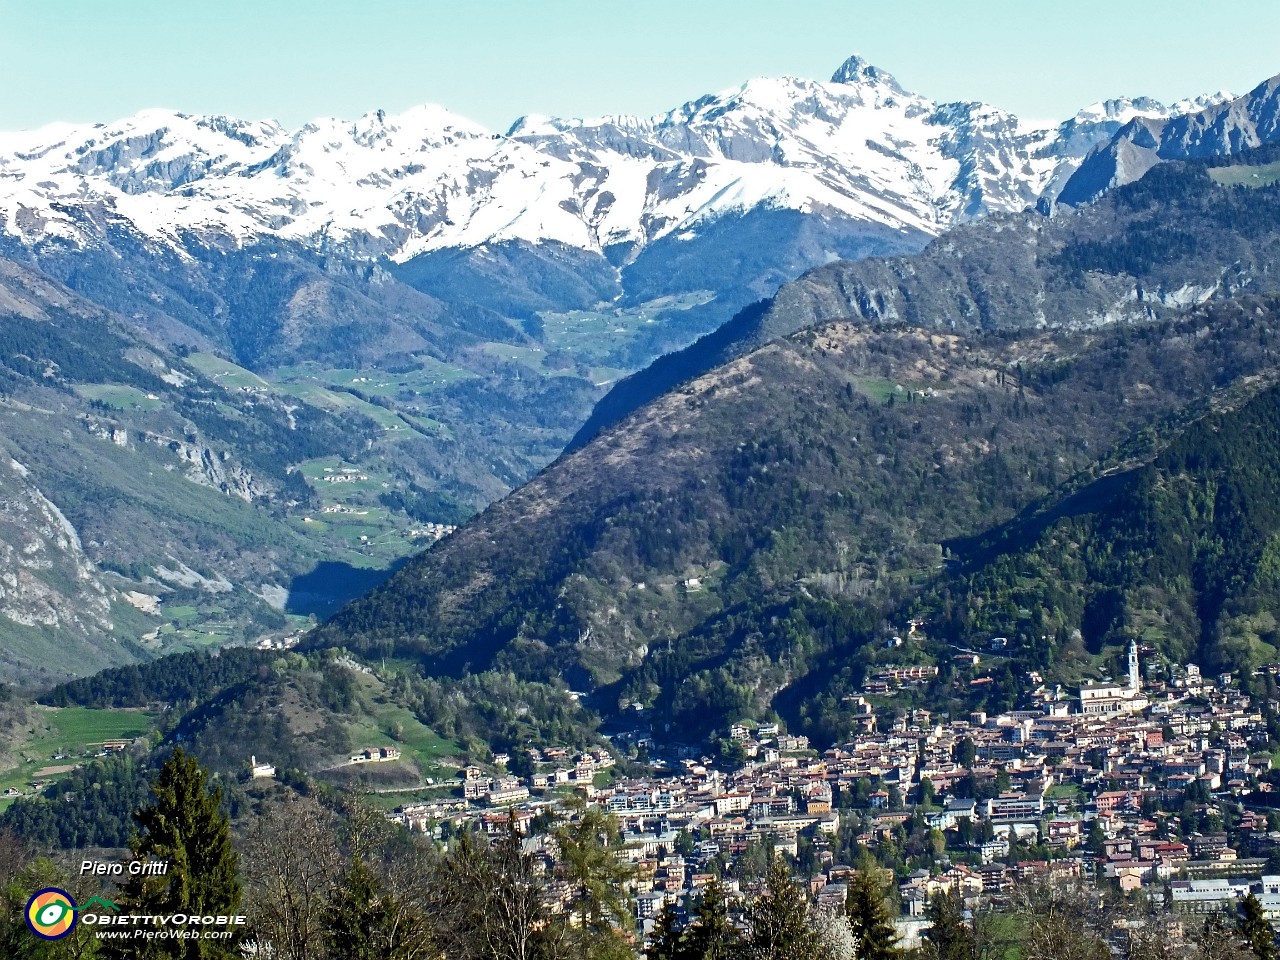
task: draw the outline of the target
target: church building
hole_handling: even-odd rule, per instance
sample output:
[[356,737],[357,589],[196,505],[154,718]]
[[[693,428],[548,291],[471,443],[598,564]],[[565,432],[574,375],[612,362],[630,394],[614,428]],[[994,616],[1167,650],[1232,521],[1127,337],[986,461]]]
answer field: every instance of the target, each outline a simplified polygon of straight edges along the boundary
[[1136,641],[1131,641],[1128,656],[1128,685],[1113,683],[1085,684],[1081,687],[1080,694],[1081,712],[1086,715],[1106,717],[1126,713],[1138,713],[1150,706],[1148,699],[1142,695],[1139,658]]

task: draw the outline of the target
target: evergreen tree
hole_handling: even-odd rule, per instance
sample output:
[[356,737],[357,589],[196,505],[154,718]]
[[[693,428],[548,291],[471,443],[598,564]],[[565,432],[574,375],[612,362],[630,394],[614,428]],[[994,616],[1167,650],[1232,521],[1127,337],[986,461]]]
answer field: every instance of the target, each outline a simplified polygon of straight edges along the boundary
[[859,960],[896,960],[901,954],[881,883],[878,877],[879,867],[868,859],[861,863],[846,894],[846,915],[859,944],[858,951]]
[[351,864],[325,912],[326,941],[334,955],[355,960],[379,960],[383,956],[379,942],[386,918],[381,902],[381,895],[371,870],[357,858]]
[[936,798],[936,791],[932,782],[928,777],[922,777],[920,786],[921,805],[927,807],[932,805]]
[[421,960],[437,953],[418,912],[391,894],[368,863],[354,856],[348,870],[325,912],[326,939],[332,956],[350,960]]
[[571,910],[578,915],[574,933],[579,957],[625,956],[631,953],[617,931],[631,927],[632,911],[625,885],[633,871],[621,859],[622,841],[616,821],[611,815],[579,798],[570,805],[570,819],[554,832],[560,855],[559,872],[572,888]]
[[726,960],[737,955],[742,946],[742,937],[730,920],[726,903],[726,895],[721,881],[717,878],[708,883],[697,903],[691,921],[685,934],[686,956],[691,960]]
[[807,899],[804,892],[794,880],[786,863],[780,856],[775,856],[770,863],[765,878],[764,889],[745,909],[749,930],[746,955],[753,960],[810,960],[817,955],[820,947],[819,937],[809,919]]
[[[221,792],[208,783],[208,773],[179,747],[164,764],[151,788],[156,801],[134,813],[140,832],[130,845],[136,861],[164,861],[169,865],[164,875],[131,877],[122,888],[121,906],[134,913],[236,916],[241,902],[241,887],[237,869],[237,856],[231,843],[228,817],[220,810]],[[236,956],[241,930],[229,924],[230,937],[224,940],[198,939],[155,939],[140,941],[107,941],[106,954],[131,958],[180,958],[184,960],[212,960]],[[205,933],[217,928],[202,926]]]
[[927,916],[932,925],[923,934],[922,957],[926,960],[978,960],[977,942],[973,929],[964,921],[962,899],[954,893],[944,893],[934,897],[930,903]]
[[675,842],[675,852],[682,857],[687,859],[692,858],[695,852],[696,846],[694,839],[688,829],[682,828],[677,834]]
[[655,927],[644,953],[646,960],[685,960],[691,956],[686,952],[685,933],[679,925],[676,912],[670,903],[666,903],[657,917]]
[[1241,911],[1238,923],[1239,931],[1258,960],[1276,960],[1277,956],[1274,930],[1264,914],[1262,904],[1254,894],[1250,893],[1241,903]]

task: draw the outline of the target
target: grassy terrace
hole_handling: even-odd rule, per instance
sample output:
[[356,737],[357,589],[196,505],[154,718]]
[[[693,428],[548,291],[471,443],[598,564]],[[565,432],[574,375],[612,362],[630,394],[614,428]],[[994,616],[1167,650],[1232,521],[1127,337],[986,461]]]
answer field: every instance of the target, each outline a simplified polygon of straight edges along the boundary
[[468,371],[428,358],[420,359],[421,369],[399,373],[351,368],[328,369],[312,364],[280,367],[269,380],[222,358],[207,353],[193,353],[186,359],[189,364],[225,389],[265,392],[300,401],[325,410],[351,412],[365,417],[379,425],[392,440],[399,434],[407,436],[416,432],[447,434],[447,428],[428,417],[417,415],[405,415],[354,395],[353,390],[365,396],[384,399],[393,404],[435,391],[472,375]]
[[189,355],[185,360],[188,364],[227,390],[252,389],[267,390],[272,386],[269,382],[248,370],[231,362],[210,354],[196,352]]
[[346,390],[355,389],[366,395],[391,398],[405,390],[423,393],[431,392],[472,376],[470,372],[460,367],[440,362],[429,357],[416,357],[416,362],[422,365],[420,369],[396,372],[353,368],[326,369],[314,364],[280,367],[274,374],[279,384],[294,385],[309,384],[328,389]]
[[1240,165],[1212,168],[1208,170],[1209,176],[1217,183],[1224,186],[1235,186],[1258,187],[1267,186],[1280,180],[1280,161],[1258,166]]
[[392,742],[401,749],[403,757],[414,762],[423,777],[440,781],[454,776],[458,768],[456,763],[445,762],[460,752],[459,745],[443,738],[420,722],[406,707],[388,703],[376,704],[370,715],[349,729],[354,747],[387,745]]
[[[151,728],[153,716],[140,710],[99,709],[71,707],[67,708],[37,708],[31,711],[28,722],[22,725],[14,742],[6,747],[0,757],[6,768],[0,774],[0,792],[13,788],[30,795],[32,780],[52,778],[68,771],[96,752],[107,740],[131,740],[143,735]],[[14,797],[0,797],[0,810],[12,803]]]
[[918,391],[931,388],[937,392],[940,384],[921,381],[900,381],[874,376],[857,376],[852,379],[853,386],[859,392],[871,399],[881,402],[887,402],[891,396],[898,402],[909,402],[909,394],[913,391]]
[[[420,548],[421,544],[408,537],[408,522],[379,503],[378,496],[389,488],[390,475],[378,468],[376,461],[357,465],[334,456],[303,462],[299,468],[321,500],[321,507],[291,521],[311,535],[325,534],[358,554],[368,558],[368,565],[379,565],[404,555],[406,551]],[[347,562],[360,563],[353,557],[346,557]]]
[[686,310],[707,302],[714,297],[709,290],[676,297],[663,297],[635,307],[606,310],[583,310],[554,313],[543,312],[539,316],[543,323],[546,341],[551,349],[565,348],[590,354],[610,349],[621,341],[633,338],[647,326],[656,322],[658,314],[668,311]]
[[74,387],[76,393],[88,400],[100,402],[116,410],[131,410],[138,409],[150,411],[160,409],[163,405],[159,399],[131,386],[111,384],[79,384]]

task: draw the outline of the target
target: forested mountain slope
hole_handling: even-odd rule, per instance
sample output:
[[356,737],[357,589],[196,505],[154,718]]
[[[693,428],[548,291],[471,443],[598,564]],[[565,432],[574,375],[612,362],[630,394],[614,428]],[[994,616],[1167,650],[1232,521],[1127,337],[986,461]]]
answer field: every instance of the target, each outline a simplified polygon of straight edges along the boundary
[[1280,486],[1280,390],[1271,385],[1239,407],[1216,410],[1177,435],[1151,463],[1126,470],[1116,470],[1044,502],[1026,514],[977,538],[949,544],[953,573],[918,602],[923,615],[937,618],[933,633],[975,637],[996,628],[1033,647],[1036,666],[1047,669],[1057,651],[1040,636],[1068,637],[1075,629],[1090,652],[1123,645],[1133,636],[1174,660],[1232,669],[1280,658],[1280,628],[1273,613],[1279,602],[1280,515],[1274,493]]
[[[1280,157],[1280,147],[1265,147],[1236,155],[1157,167],[1139,182],[1123,187],[1080,209],[1063,208],[1052,218],[1026,214],[994,216],[983,222],[956,227],[918,255],[835,262],[813,270],[779,290],[773,298],[747,309],[730,324],[620,382],[601,400],[568,449],[574,449],[667,389],[763,344],[771,338],[842,317],[857,317],[872,323],[904,323],[950,331],[1094,326],[1119,321],[1142,321],[1174,316],[1189,305],[1246,291],[1280,290],[1276,271],[1279,188],[1269,170]],[[1227,190],[1227,183],[1256,183],[1256,190]]]
[[904,611],[920,589],[944,574],[944,543],[983,534],[1075,478],[1155,456],[1178,430],[1217,403],[1237,402],[1271,378],[1275,365],[1271,334],[1280,315],[1272,298],[1246,298],[1194,310],[1185,320],[1075,332],[958,334],[840,322],[801,332],[697,378],[561,461],[396,575],[387,585],[348,607],[308,642],[414,657],[433,675],[508,670],[533,680],[565,676],[574,687],[596,691],[596,706],[607,715],[658,704],[673,724],[700,730],[736,711],[761,711],[803,686],[808,673],[838,649],[851,656]]

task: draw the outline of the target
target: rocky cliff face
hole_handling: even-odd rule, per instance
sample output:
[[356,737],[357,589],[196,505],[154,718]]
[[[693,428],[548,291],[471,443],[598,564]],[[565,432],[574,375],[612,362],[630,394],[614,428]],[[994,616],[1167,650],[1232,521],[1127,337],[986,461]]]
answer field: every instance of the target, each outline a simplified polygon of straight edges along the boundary
[[[144,431],[140,436],[144,443],[154,444],[171,452],[184,467],[183,474],[190,481],[251,503],[260,498],[266,498],[275,490],[240,464],[236,463],[230,451],[214,449],[194,439],[179,439]],[[120,429],[113,429],[110,434],[112,441],[122,446]]]
[[[4,453],[0,457],[0,638],[19,633],[32,640],[17,650],[0,642],[0,665],[8,676],[24,679],[65,676],[78,671],[77,661],[103,665],[127,661],[129,646],[114,638],[113,604],[124,602],[118,591],[107,585],[101,572],[86,555],[78,533],[68,519],[33,481],[26,466]],[[57,644],[47,642],[54,636],[60,638]]]
[[1146,116],[1133,118],[1108,142],[1091,153],[1062,189],[1056,201],[1076,206],[1094,200],[1108,190],[1138,180],[1161,161],[1221,156],[1280,141],[1280,80],[1279,76],[1266,81],[1244,96],[1206,105],[1203,109],[1168,118]]

